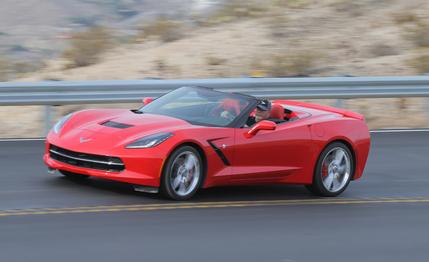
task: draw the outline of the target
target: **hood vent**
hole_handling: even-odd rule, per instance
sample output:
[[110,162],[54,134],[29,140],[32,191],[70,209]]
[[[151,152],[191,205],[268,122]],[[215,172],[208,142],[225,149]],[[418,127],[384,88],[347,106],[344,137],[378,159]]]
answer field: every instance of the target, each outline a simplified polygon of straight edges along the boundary
[[109,127],[121,129],[125,129],[128,128],[133,127],[133,125],[125,124],[112,121],[107,121],[103,123],[101,123],[101,125]]

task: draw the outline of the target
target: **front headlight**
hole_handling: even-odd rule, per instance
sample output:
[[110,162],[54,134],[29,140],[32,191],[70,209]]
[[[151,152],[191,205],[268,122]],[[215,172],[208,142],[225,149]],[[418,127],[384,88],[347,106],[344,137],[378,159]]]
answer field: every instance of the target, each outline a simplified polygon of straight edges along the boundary
[[154,147],[160,144],[165,141],[172,136],[173,136],[173,134],[168,132],[163,132],[151,135],[150,135],[137,140],[126,146],[126,148],[131,149],[149,148]]
[[70,119],[73,114],[69,114],[67,115],[62,118],[54,125],[52,129],[54,133],[58,134],[61,130],[65,123]]

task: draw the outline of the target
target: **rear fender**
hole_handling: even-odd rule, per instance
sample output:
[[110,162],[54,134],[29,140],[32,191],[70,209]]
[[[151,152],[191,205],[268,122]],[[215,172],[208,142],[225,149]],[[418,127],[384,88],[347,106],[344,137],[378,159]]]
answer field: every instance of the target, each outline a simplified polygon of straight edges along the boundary
[[335,141],[345,141],[351,148],[355,158],[355,173],[352,179],[357,179],[362,176],[368,157],[370,146],[370,137],[368,128],[364,122],[349,118],[338,119],[333,119],[329,121],[311,124],[311,130],[313,143],[319,148],[318,154],[320,154],[326,146]]

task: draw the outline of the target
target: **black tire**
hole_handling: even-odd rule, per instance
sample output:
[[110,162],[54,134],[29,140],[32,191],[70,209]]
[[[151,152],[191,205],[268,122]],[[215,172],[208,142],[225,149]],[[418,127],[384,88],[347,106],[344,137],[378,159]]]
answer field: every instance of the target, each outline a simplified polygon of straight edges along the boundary
[[89,178],[91,176],[80,174],[79,174],[67,171],[61,170],[58,171],[64,176],[68,178],[80,180],[84,180]]
[[[355,166],[355,161],[352,153],[348,147],[344,143],[340,142],[334,142],[330,144],[323,150],[318,159],[313,177],[313,181],[311,185],[306,185],[306,188],[311,192],[316,195],[326,197],[334,197],[340,195],[348,186],[354,174]],[[346,153],[346,157],[348,157],[350,165],[350,171],[347,179],[344,179],[343,186],[338,190],[334,192],[328,190],[323,181],[322,165],[325,159],[329,153],[338,148],[340,148]]]
[[[197,191],[201,186],[205,176],[204,172],[205,168],[200,153],[194,147],[190,146],[181,146],[171,153],[163,169],[161,180],[160,191],[163,196],[175,200],[185,200],[189,199],[194,196]],[[183,155],[188,153],[192,153],[196,158],[199,164],[199,168],[198,169],[199,173],[198,178],[194,187],[190,192],[185,195],[180,195],[173,189],[172,182],[173,177],[176,173],[172,174],[175,172],[174,168],[175,161]]]

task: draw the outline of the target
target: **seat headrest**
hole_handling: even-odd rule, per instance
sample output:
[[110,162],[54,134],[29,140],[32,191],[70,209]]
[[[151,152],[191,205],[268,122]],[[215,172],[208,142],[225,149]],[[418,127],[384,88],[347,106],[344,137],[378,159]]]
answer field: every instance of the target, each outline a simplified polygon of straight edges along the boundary
[[273,119],[277,119],[284,120],[284,107],[279,104],[272,104],[271,112],[269,118]]
[[238,101],[236,100],[231,99],[227,98],[222,101],[222,108],[225,110],[231,111],[230,110],[234,111],[237,115],[239,114],[241,110],[240,109],[240,105]]

